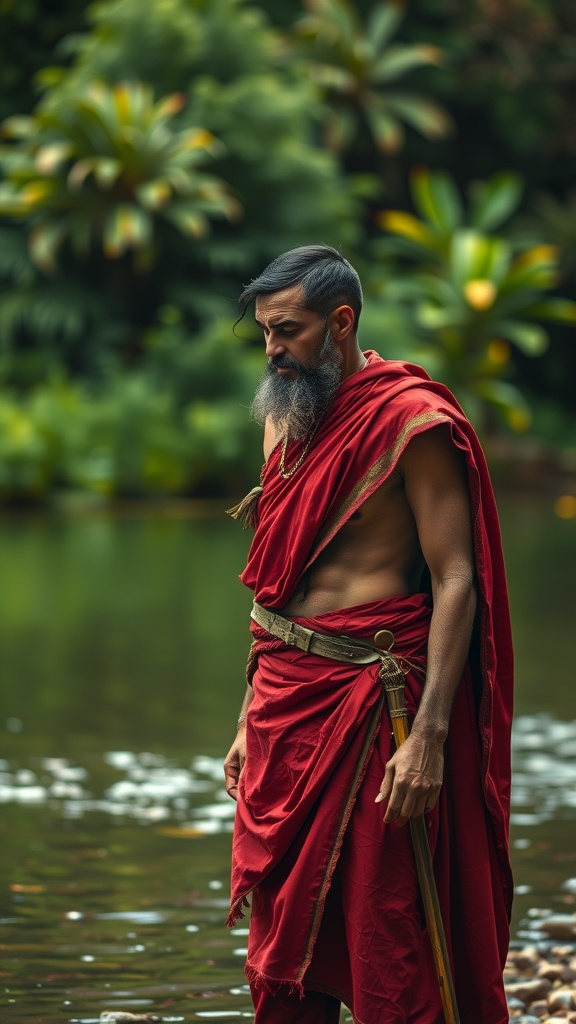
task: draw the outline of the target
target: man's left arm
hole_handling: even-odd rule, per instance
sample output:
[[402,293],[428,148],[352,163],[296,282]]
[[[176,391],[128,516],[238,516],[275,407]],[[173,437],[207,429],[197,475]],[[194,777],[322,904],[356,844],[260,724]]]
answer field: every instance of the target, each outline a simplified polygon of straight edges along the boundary
[[377,800],[389,800],[384,821],[402,823],[433,808],[438,799],[442,782],[444,762],[444,743],[447,736],[452,703],[468,654],[476,604],[472,527],[469,491],[464,457],[451,440],[447,427],[441,426],[425,432],[410,441],[398,466],[403,475],[406,496],[414,517],[421,549],[431,575],[433,607],[429,634],[426,679],[421,701],[408,739],[389,761]]

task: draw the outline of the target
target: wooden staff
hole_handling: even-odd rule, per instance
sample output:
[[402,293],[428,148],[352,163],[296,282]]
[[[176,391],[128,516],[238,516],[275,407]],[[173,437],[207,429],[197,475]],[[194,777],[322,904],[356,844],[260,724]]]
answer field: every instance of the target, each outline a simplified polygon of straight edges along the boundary
[[[446,1024],[461,1024],[457,1006],[441,912],[434,875],[424,815],[409,819],[409,823],[426,923],[432,946],[432,950]],[[382,655],[381,678],[384,684],[395,743],[398,749],[409,736],[409,724],[405,701],[404,677],[396,661],[388,652],[395,637],[387,630],[380,630],[373,639],[376,646],[387,653]]]

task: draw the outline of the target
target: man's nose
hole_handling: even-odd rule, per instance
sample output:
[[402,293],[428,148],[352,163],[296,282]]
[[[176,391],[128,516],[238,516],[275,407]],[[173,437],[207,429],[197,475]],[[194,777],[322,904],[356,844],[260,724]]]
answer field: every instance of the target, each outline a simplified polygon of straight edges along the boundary
[[284,354],[286,351],[285,345],[271,332],[265,339],[265,352],[267,357],[271,358],[275,356]]

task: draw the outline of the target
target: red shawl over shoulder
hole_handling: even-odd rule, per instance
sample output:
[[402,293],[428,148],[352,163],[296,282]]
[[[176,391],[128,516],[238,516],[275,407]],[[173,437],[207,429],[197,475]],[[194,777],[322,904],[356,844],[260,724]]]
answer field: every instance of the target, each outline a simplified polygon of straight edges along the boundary
[[[457,993],[467,1006],[466,1023],[500,1024],[507,1019],[496,980],[506,951],[511,888],[507,841],[510,783],[509,738],[511,719],[512,654],[504,569],[495,502],[482,450],[471,426],[450,392],[413,365],[385,360],[370,351],[367,368],[344,380],[298,472],[286,481],[278,472],[279,448],[274,449],[265,469],[256,530],[243,580],[264,607],[282,609],[304,573],[347,520],[388,477],[413,435],[445,423],[467,462],[473,517],[478,600],[477,625],[469,668],[456,697],[446,749],[446,779],[442,801],[451,832],[435,819],[435,871],[454,952]],[[247,973],[252,980],[270,987],[329,988],[321,964],[312,959],[338,857],[347,871],[358,874],[347,838],[361,819],[363,804],[371,811],[376,790],[365,800],[373,765],[389,757],[389,729],[375,666],[359,669],[289,649],[253,624],[258,664],[254,677],[254,698],[248,716],[248,760],[241,779],[233,852],[231,921],[239,916],[245,896],[253,893],[253,916]],[[430,609],[426,594],[346,608],[302,623],[320,631],[368,637],[378,628],[391,628],[397,638],[394,653],[422,666]],[[423,673],[410,671],[407,677],[408,702],[414,712],[419,701]],[[387,1013],[390,1021],[412,1020],[399,1009]],[[301,449],[296,443],[289,449],[287,465],[296,460]],[[473,785],[478,785],[476,812],[470,813]],[[495,907],[491,923],[486,924],[486,908]],[[358,921],[358,932],[369,925]]]

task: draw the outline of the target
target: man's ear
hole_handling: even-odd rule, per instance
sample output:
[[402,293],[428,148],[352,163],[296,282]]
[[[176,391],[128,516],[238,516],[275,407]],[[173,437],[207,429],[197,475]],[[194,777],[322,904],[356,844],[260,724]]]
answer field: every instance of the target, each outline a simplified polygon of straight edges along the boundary
[[355,315],[353,310],[349,305],[343,304],[332,311],[328,318],[328,327],[330,328],[332,339],[336,342],[341,342],[350,338],[355,332]]

